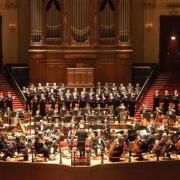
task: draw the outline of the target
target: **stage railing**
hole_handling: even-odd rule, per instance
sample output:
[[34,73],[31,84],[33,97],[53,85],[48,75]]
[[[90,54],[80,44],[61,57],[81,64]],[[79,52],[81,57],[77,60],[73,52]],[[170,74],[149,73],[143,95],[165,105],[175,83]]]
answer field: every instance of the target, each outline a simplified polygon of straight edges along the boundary
[[135,103],[136,101],[136,104],[140,102],[142,98],[145,94],[151,85],[157,72],[157,64],[156,66],[152,66],[150,67],[151,69],[150,73],[143,86],[140,91],[140,92],[136,98]]
[[7,77],[12,86],[15,90],[20,98],[24,106],[25,106],[26,102],[26,98],[23,93],[17,82],[12,73],[9,67],[7,66],[9,65],[5,65],[4,68],[5,74],[6,72],[6,77]]

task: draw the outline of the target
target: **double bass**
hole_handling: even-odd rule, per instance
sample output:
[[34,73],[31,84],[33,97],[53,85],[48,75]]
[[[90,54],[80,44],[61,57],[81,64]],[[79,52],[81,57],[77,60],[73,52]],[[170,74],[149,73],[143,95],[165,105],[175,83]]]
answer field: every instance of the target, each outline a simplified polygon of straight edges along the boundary
[[119,138],[113,142],[112,143],[110,146],[108,153],[109,159],[109,161],[114,162],[116,162],[120,161],[120,158],[123,152],[124,142],[125,141],[121,138]]

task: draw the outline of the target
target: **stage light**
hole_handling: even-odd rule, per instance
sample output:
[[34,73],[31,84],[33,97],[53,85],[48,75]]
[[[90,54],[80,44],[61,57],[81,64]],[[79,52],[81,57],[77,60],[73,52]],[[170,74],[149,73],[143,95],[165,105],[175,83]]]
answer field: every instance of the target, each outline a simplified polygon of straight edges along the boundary
[[171,40],[176,40],[176,36],[172,35],[174,36],[171,36]]

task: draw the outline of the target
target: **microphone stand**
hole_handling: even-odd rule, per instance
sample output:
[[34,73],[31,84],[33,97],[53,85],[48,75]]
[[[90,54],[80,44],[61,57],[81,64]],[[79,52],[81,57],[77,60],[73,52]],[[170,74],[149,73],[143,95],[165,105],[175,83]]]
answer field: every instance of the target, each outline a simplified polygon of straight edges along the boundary
[[104,164],[104,152],[102,148],[101,151],[101,164]]
[[60,157],[59,164],[61,165],[62,164],[62,160],[61,147],[61,142],[60,140],[59,149],[59,159]]
[[128,149],[128,162],[131,162],[131,152],[132,154],[131,149],[131,142],[129,142]]
[[[31,128],[32,120],[31,115],[31,111],[29,111],[30,121],[30,137],[32,140],[32,133]],[[32,163],[34,163],[34,147],[32,145]]]

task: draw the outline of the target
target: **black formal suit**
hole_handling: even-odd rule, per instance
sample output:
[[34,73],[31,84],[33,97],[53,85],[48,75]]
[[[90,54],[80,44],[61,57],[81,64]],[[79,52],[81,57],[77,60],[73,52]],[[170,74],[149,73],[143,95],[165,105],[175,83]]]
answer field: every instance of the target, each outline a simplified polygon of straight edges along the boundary
[[86,133],[85,129],[78,129],[76,133],[77,137],[77,147],[80,153],[80,158],[83,158],[85,155],[85,142],[87,137],[87,133]]

